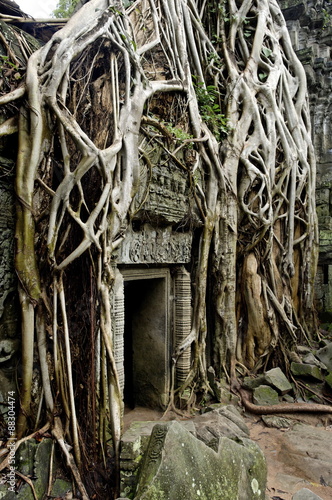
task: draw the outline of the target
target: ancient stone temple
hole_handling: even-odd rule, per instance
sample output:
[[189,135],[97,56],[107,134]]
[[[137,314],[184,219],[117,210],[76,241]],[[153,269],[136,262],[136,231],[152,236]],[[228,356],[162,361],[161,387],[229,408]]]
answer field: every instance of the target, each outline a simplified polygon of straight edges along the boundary
[[332,136],[331,117],[332,109],[331,92],[332,78],[331,74],[332,66],[331,56],[332,34],[331,18],[332,14],[331,3],[324,1],[281,0],[280,2],[292,40],[294,48],[306,71],[312,120],[312,132],[317,162],[317,182],[316,195],[320,234],[320,256],[317,277],[316,295],[318,308],[323,320],[327,322],[331,322],[332,302],[332,199],[331,195],[332,181]]
[[[191,321],[191,285],[189,273],[184,266],[191,261],[193,233],[192,224],[198,221],[193,208],[189,206],[188,181],[177,166],[165,164],[160,159],[152,171],[148,198],[143,183],[134,201],[134,209],[135,215],[118,250],[116,260],[116,281],[112,303],[115,357],[125,404],[132,407],[138,405],[163,408],[167,405],[170,386],[171,354],[176,346],[190,333]],[[178,384],[184,381],[190,369],[190,350],[183,353],[176,366],[176,380]]]

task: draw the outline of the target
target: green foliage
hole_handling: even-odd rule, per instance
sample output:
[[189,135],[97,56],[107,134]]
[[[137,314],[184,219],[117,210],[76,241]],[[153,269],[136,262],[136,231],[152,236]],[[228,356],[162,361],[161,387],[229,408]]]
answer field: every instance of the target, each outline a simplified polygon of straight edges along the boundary
[[217,140],[220,141],[223,135],[227,135],[229,132],[228,120],[222,112],[218,103],[219,97],[218,89],[213,85],[204,86],[206,85],[202,82],[201,82],[193,75],[193,82],[202,118],[214,134]]
[[14,80],[18,80],[22,78],[22,76],[19,72],[19,67],[15,64],[11,62],[9,56],[1,55],[0,56],[0,70],[6,77],[13,76]]
[[55,10],[52,13],[52,17],[59,18],[69,18],[72,14],[78,2],[78,0],[59,0]]
[[[193,135],[189,134],[180,128],[178,127],[173,126],[170,124],[165,124],[166,129],[173,135],[174,135],[176,139],[180,142],[181,142],[185,140],[189,140],[193,139]],[[188,142],[188,148],[192,148],[193,147],[193,143],[192,142]]]
[[321,28],[325,29],[331,25],[331,13],[324,8],[322,9],[323,19],[323,27]]

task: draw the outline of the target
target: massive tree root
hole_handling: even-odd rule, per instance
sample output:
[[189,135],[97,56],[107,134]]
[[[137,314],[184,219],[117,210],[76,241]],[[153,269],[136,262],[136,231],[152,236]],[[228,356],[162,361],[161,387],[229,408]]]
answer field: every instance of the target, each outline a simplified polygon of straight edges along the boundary
[[[42,48],[30,57],[26,80],[28,104],[20,110],[16,190],[18,199],[16,268],[19,279],[22,314],[23,373],[18,431],[21,436],[33,419],[30,399],[36,329],[46,412],[49,418],[60,411],[63,422],[54,435],[62,444],[65,439],[72,444],[77,465],[85,464],[86,441],[80,442],[80,434],[89,433],[95,449],[104,447],[110,421],[114,450],[118,453],[122,416],[122,397],[114,358],[110,296],[115,278],[112,256],[123,239],[133,208],[132,202],[140,184],[140,171],[152,169],[154,148],[160,148],[186,172],[202,226],[197,263],[192,275],[195,283],[191,333],[174,353],[174,359],[191,346],[193,365],[184,385],[207,390],[206,341],[212,339],[215,372],[236,377],[236,365],[257,371],[278,345],[285,356],[296,340],[310,339],[314,333],[313,284],[318,249],[315,207],[315,162],[310,136],[310,125],[304,72],[294,52],[279,8],[275,0],[213,1],[175,0],[137,1],[125,11],[121,3],[91,0]],[[89,340],[79,338],[70,307],[78,300],[71,298],[75,269],[89,269],[82,277],[82,306],[90,323]],[[93,373],[92,385],[80,376],[76,350],[81,343],[96,356],[79,352]],[[91,409],[87,423],[77,415],[77,393],[88,386],[85,410]],[[150,103],[166,94],[172,96],[171,111],[161,110],[153,117]],[[191,143],[194,161],[183,161],[182,149]],[[213,303],[213,315],[207,313],[208,295]],[[85,297],[95,301],[97,317]],[[174,134],[175,128],[183,132],[181,143]]]

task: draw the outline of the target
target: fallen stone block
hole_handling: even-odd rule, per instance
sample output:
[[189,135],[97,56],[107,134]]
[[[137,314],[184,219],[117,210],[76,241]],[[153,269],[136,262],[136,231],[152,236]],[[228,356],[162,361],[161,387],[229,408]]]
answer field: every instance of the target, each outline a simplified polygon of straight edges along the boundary
[[196,437],[202,441],[208,446],[216,451],[218,451],[221,438],[226,437],[236,440],[244,438],[249,438],[249,430],[239,412],[233,406],[227,406],[204,414],[194,419],[194,423],[196,431]]
[[260,386],[260,385],[264,384],[265,380],[264,374],[261,374],[261,375],[254,377],[247,376],[243,378],[242,384],[243,388],[248,390],[252,390]]
[[292,386],[288,380],[287,378],[279,367],[276,367],[266,372],[264,376],[265,380],[265,383],[271,386],[278,391],[278,393],[282,395],[286,394],[292,390]]
[[257,405],[263,406],[267,406],[277,404],[279,403],[279,399],[278,394],[272,387],[266,385],[262,385],[253,390],[253,402]]
[[313,378],[317,380],[322,381],[324,380],[324,376],[322,375],[321,371],[318,366],[314,365],[292,362],[291,365],[291,371],[294,376],[309,377]]
[[290,428],[294,425],[294,421],[290,419],[283,417],[275,416],[277,415],[269,416],[263,415],[261,418],[266,426],[269,427],[280,429],[285,428]]
[[207,500],[222,498],[222,500],[265,500],[266,479],[267,471],[264,455],[257,445],[249,439],[243,438],[237,442],[226,437],[221,438],[217,453],[190,433],[176,421],[171,421],[167,426],[155,425],[140,473],[138,485],[135,496],[135,500]]
[[320,349],[316,352],[316,357],[326,366],[328,371],[332,372],[332,344],[331,342],[324,347]]
[[326,365],[320,361],[315,357],[313,353],[309,352],[303,359],[303,363],[314,365],[318,366],[320,369],[325,370],[327,369]]

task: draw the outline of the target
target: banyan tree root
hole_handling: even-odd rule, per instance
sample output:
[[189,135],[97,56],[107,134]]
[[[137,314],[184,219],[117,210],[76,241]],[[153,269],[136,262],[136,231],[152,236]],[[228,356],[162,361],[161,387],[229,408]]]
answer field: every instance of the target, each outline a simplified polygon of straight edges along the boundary
[[[196,0],[139,0],[127,9],[117,0],[89,0],[51,40],[30,57],[26,77],[27,106],[22,105],[18,122],[19,150],[16,169],[16,271],[20,285],[22,336],[22,380],[18,437],[23,436],[29,423],[35,419],[31,398],[37,332],[46,414],[54,414],[53,394],[59,394],[62,423],[56,422],[53,433],[63,450],[83,498],[86,494],[78,473],[89,438],[101,449],[105,445],[108,422],[112,430],[113,443],[118,447],[121,430],[122,407],[119,379],[113,351],[113,326],[108,302],[115,282],[113,267],[115,252],[124,237],[131,214],[133,198],[142,186],[149,195],[142,173],[153,169],[155,153],[161,146],[167,162],[187,171],[191,202],[197,205],[201,227],[196,244],[195,267],[192,271],[193,305],[191,331],[176,350],[175,358],[190,347],[194,356],[191,369],[182,389],[207,390],[206,347],[210,344],[217,377],[224,372],[233,374],[235,362],[257,372],[259,363],[266,363],[273,349],[282,343],[288,347],[315,330],[313,311],[313,285],[318,246],[317,218],[315,212],[315,167],[304,71],[296,56],[277,0],[210,1]],[[75,308],[83,313],[94,304],[98,318],[91,314],[91,341],[83,328],[88,315],[82,314],[84,321],[71,316],[71,297],[75,297]],[[175,132],[192,143],[194,161],[184,162],[175,143]],[[95,273],[89,273],[90,284],[75,282],[75,267],[84,270],[87,261]],[[240,389],[241,400],[254,413],[276,413],[275,408],[253,406]],[[23,96],[23,88],[0,99],[0,106]],[[87,362],[94,372],[94,384],[86,384]],[[75,465],[67,451],[64,438],[73,444]],[[172,98],[172,113],[165,109],[165,96]],[[89,304],[88,287],[99,299]],[[302,411],[311,411],[319,405],[300,405]],[[164,136],[164,121],[173,132]],[[289,411],[289,405],[278,405],[278,411]],[[94,349],[98,356],[87,358]]]
[[328,405],[311,403],[282,403],[274,405],[257,405],[251,402],[248,392],[243,389],[237,381],[233,386],[234,391],[238,393],[241,399],[241,401],[244,407],[248,412],[259,415],[273,414],[292,413],[325,413],[332,414],[332,406]]

